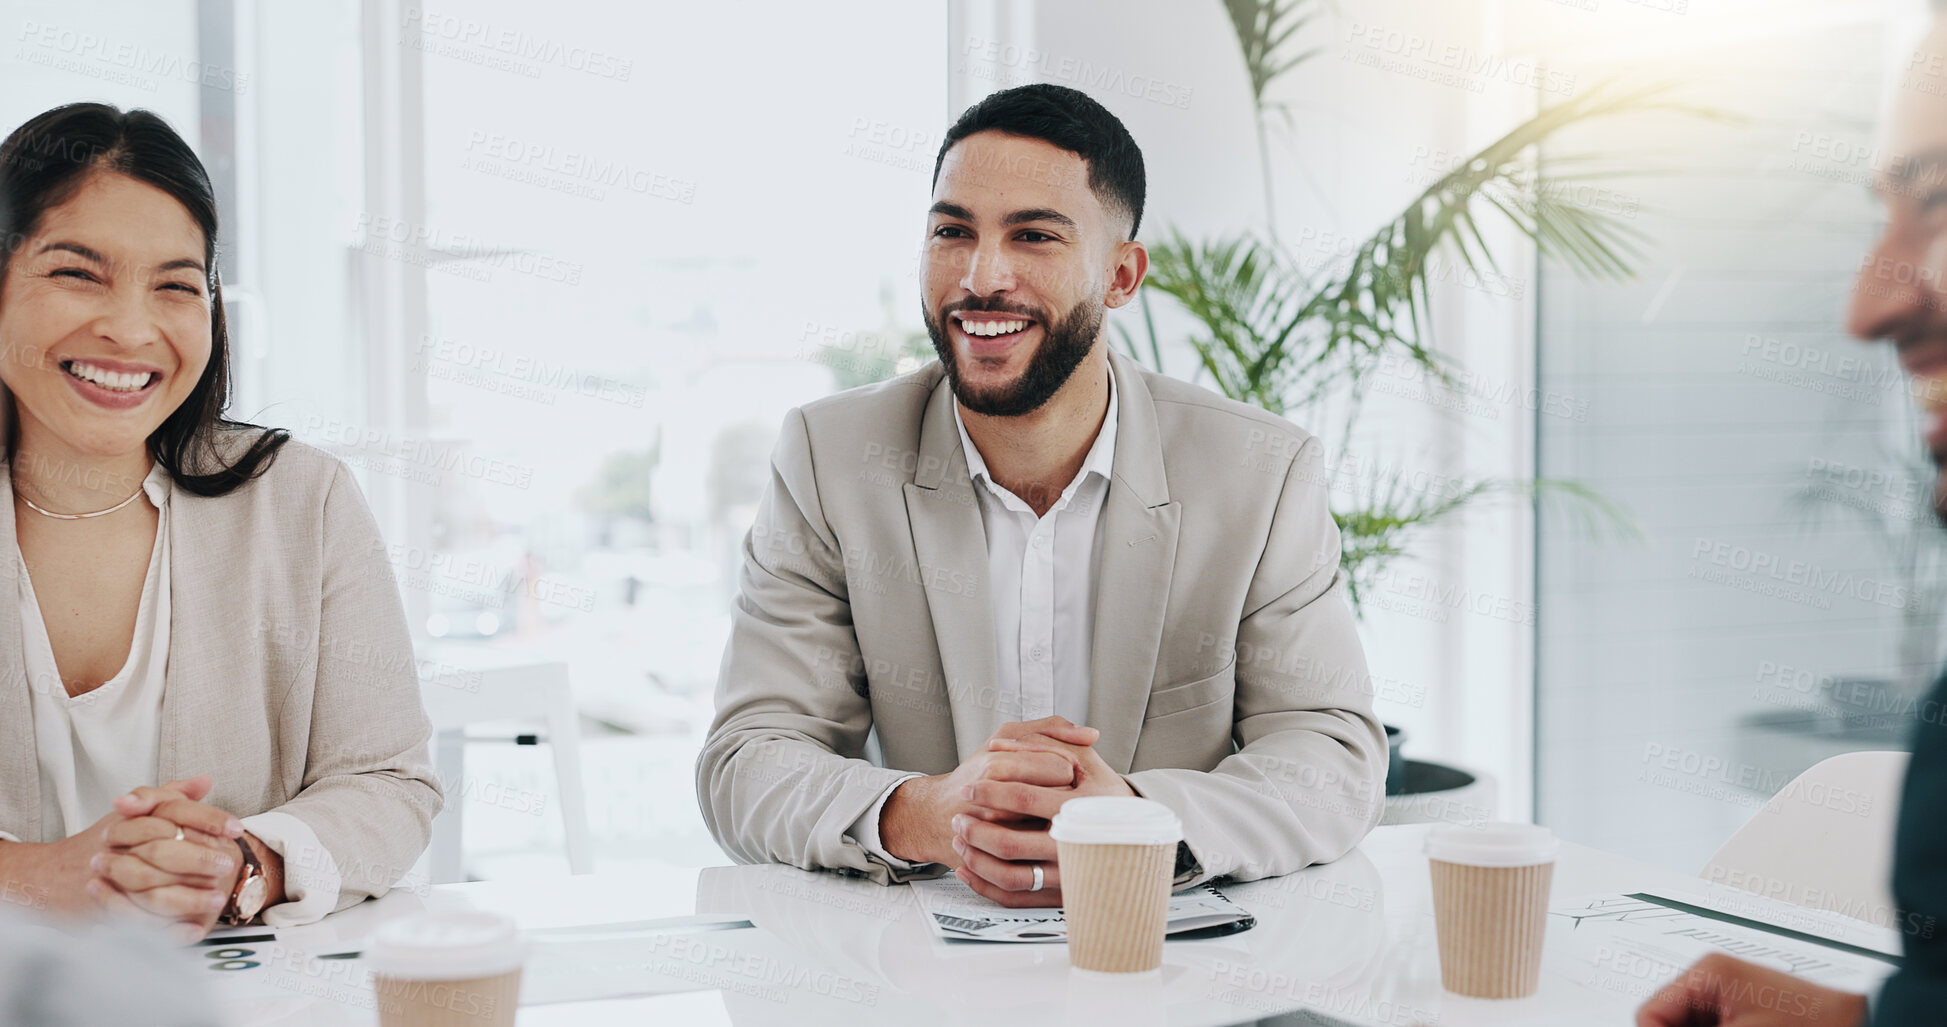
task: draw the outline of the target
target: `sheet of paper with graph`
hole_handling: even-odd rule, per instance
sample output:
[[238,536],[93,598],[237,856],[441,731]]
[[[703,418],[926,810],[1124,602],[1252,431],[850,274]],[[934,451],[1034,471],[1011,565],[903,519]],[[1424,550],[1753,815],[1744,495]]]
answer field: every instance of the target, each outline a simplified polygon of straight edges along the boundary
[[[978,894],[952,874],[935,879],[915,881],[911,884],[935,936],[950,939],[1009,942],[1050,942],[1066,940],[1067,926],[1060,908],[1007,908]],[[1171,898],[1166,931],[1170,934],[1234,925],[1249,926],[1250,913],[1207,884],[1174,893]]]
[[1868,994],[1897,968],[1900,946],[1897,931],[1827,911],[1799,907],[1728,888],[1699,884],[1698,891],[1592,895],[1558,905],[1550,910],[1548,968],[1593,989],[1639,999],[1648,997],[1705,954],[1716,950],[1827,987]]

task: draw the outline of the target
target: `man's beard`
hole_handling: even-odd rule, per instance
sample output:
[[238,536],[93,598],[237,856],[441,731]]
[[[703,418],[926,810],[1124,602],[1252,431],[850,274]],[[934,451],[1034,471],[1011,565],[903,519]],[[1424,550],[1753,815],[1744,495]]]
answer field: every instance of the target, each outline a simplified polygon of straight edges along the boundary
[[1009,385],[977,390],[962,380],[954,347],[941,322],[923,307],[923,320],[954,395],[966,409],[985,416],[1010,417],[1026,415],[1039,409],[1063,386],[1090,351],[1101,330],[1105,312],[1104,304],[1084,299],[1056,324],[1034,311],[1010,309],[1002,305],[973,301],[953,307],[947,311],[1015,313],[1031,318],[1044,329],[1044,336],[1026,369]]

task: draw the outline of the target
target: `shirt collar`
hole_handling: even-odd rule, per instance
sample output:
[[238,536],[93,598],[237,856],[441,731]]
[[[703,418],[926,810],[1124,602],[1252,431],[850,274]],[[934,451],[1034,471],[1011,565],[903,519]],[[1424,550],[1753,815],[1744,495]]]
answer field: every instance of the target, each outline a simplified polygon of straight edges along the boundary
[[167,471],[159,461],[152,461],[152,469],[145,477],[141,486],[153,506],[159,509],[167,503],[171,492],[172,480]]
[[[1111,362],[1109,373],[1109,396],[1107,412],[1095,440],[1075,478],[1063,491],[1064,500],[1093,475],[1099,475],[1105,482],[1112,478],[1118,419],[1119,403],[1114,368]],[[987,466],[966,430],[957,399],[952,401],[953,412],[971,479],[983,481],[991,490],[1004,491],[992,479]]]

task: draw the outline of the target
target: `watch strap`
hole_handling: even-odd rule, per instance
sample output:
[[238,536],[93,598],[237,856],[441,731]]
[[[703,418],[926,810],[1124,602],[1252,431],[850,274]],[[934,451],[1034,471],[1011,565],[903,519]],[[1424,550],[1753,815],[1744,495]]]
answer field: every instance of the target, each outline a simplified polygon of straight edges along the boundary
[[262,910],[252,910],[248,916],[243,916],[237,904],[245,888],[253,879],[261,879],[264,875],[261,863],[244,838],[238,837],[236,841],[243,858],[243,870],[239,875],[228,902],[218,920],[226,926],[240,926],[247,923]]
[[1202,874],[1203,870],[1202,865],[1186,841],[1179,841],[1173,871],[1172,887],[1181,887]]

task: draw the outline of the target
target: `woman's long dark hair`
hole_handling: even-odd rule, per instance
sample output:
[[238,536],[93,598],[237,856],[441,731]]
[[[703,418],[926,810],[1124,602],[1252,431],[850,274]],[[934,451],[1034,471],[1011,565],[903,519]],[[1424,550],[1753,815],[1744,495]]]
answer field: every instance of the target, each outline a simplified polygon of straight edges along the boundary
[[[124,112],[114,106],[89,102],[59,106],[29,120],[0,143],[0,278],[4,279],[12,257],[49,210],[72,198],[91,174],[102,171],[122,174],[162,190],[182,205],[203,230],[212,310],[212,348],[208,365],[192,392],[146,440],[150,456],[165,468],[176,485],[198,496],[222,496],[267,470],[290,433],[229,419],[225,414],[229,401],[228,339],[217,262],[218,218],[214,191],[204,166],[183,139],[159,116],[142,108]],[[227,463],[219,435],[254,430],[260,433],[246,451]],[[8,461],[14,457],[19,435],[18,411],[8,403],[5,450]]]

